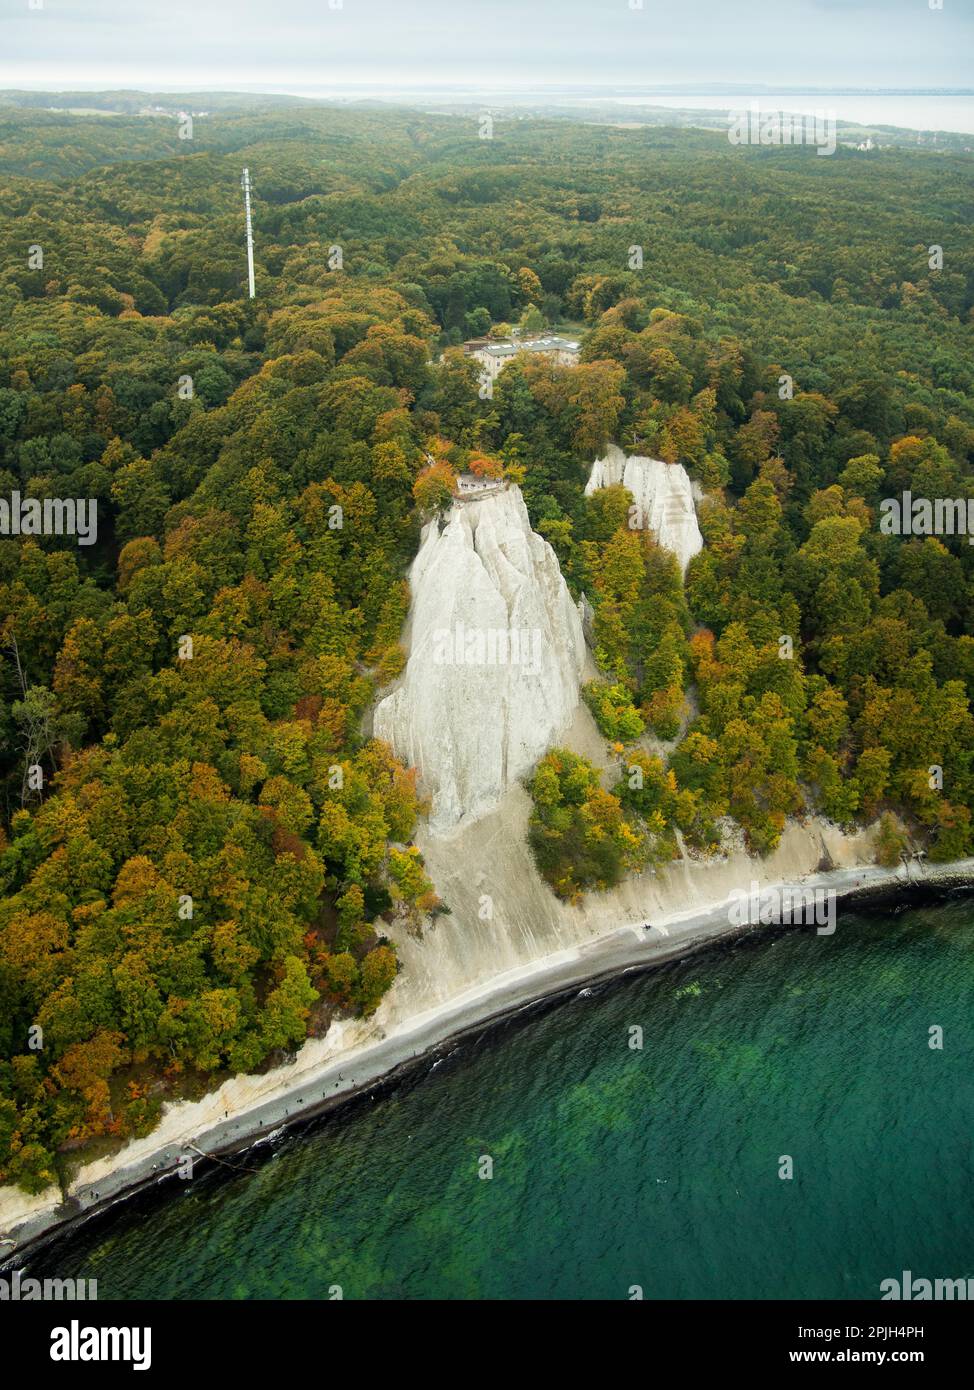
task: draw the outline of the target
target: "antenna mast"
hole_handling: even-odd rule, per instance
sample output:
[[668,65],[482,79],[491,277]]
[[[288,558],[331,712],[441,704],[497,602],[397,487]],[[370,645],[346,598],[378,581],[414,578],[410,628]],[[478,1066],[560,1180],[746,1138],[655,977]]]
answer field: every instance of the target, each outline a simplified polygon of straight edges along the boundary
[[244,167],[241,181],[244,194],[248,267],[249,299],[255,299],[255,282],[251,209],[251,188],[249,172],[249,168]]

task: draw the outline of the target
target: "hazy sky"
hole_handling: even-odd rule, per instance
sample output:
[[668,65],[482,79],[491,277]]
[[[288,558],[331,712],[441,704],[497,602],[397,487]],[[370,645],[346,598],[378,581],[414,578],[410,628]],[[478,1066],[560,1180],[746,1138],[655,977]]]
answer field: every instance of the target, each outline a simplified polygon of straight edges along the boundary
[[569,0],[216,0],[0,0],[0,87],[95,85],[116,87],[261,85],[277,88],[350,82],[393,84],[466,83],[581,83],[596,85],[708,82],[916,87],[974,85],[974,0],[944,0],[940,11],[923,0],[641,0]]

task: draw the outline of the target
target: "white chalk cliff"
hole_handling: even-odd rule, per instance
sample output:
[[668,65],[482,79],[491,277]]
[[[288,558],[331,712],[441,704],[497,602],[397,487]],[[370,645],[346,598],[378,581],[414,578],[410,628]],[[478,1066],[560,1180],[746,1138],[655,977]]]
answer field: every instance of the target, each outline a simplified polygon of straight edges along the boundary
[[581,622],[549,543],[532,531],[520,489],[510,486],[482,498],[455,502],[445,518],[428,523],[410,573],[412,596],[408,633],[410,656],[399,686],[376,706],[373,733],[391,744],[401,760],[418,768],[423,788],[431,798],[430,830],[440,835],[495,810],[506,789],[524,775],[569,726],[577,709],[585,648]]
[[621,484],[632,494],[641,522],[641,528],[651,531],[658,543],[676,554],[684,574],[691,559],[703,549],[703,541],[697,521],[691,482],[684,466],[642,456],[626,456],[618,446],[609,444],[604,458],[595,461],[585,492],[590,495],[600,488]]

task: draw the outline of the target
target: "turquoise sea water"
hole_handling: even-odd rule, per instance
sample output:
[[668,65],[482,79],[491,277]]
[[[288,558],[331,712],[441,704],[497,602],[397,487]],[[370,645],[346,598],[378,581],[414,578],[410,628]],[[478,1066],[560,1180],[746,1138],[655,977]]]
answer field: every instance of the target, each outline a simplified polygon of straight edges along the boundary
[[[974,900],[904,913],[841,919],[834,938],[798,931],[757,939],[602,986],[465,1042],[400,1088],[280,1143],[256,1173],[172,1184],[169,1201],[123,1206],[34,1258],[31,1273],[97,1277],[100,1298],[326,1298],[336,1284],[346,1298],[626,1298],[634,1284],[649,1298],[878,1298],[880,1281],[909,1269],[918,1277],[974,1277],[974,1204],[971,1175],[974,1146]],[[933,1026],[943,1028],[943,1051],[928,1046]],[[793,1179],[778,1177],[784,1155],[793,1161]],[[633,1027],[643,1029],[642,1050],[630,1047]]]

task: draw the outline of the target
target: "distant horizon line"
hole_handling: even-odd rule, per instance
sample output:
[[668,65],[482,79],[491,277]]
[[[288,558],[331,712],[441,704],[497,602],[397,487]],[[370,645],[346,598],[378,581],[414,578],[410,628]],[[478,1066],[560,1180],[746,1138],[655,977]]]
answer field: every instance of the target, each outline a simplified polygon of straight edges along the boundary
[[486,80],[401,82],[392,79],[366,82],[330,81],[289,83],[285,86],[275,84],[207,82],[202,84],[168,83],[128,86],[103,85],[76,79],[75,85],[32,83],[26,86],[0,87],[0,95],[49,93],[53,95],[84,91],[90,94],[109,95],[142,94],[200,94],[294,96],[311,90],[408,92],[425,93],[433,91],[448,93],[489,90],[493,92],[527,93],[671,96],[736,96],[752,94],[830,96],[974,97],[974,87],[924,85],[916,87],[831,85],[709,82],[671,84],[546,82],[542,81],[492,82]]

